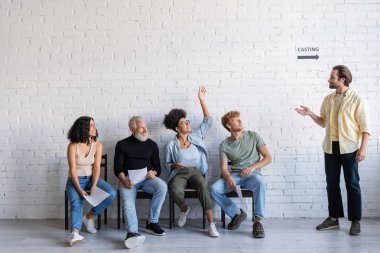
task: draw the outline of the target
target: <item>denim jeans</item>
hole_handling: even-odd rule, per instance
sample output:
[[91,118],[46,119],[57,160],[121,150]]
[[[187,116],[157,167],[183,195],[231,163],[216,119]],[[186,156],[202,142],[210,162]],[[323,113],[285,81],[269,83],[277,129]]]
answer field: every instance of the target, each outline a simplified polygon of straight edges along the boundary
[[[264,177],[257,173],[252,173],[248,176],[242,177],[237,173],[232,173],[231,175],[236,184],[248,189],[253,192],[254,200],[254,204],[253,217],[256,216],[262,218],[264,217],[265,204],[266,190],[266,186],[263,178]],[[214,200],[231,219],[237,214],[238,206],[225,195],[233,190],[227,186],[226,180],[222,178],[215,182],[211,187],[211,195]]]
[[325,161],[325,167],[328,201],[329,216],[335,218],[344,217],[344,215],[340,185],[340,179],[341,167],[343,167],[344,178],[347,192],[348,216],[348,220],[353,221],[361,221],[361,214],[362,204],[361,197],[361,190],[359,182],[360,180],[358,169],[358,163],[356,160],[357,151],[346,154],[340,154],[339,142],[332,142],[333,154],[324,153]]
[[161,179],[157,177],[145,180],[135,185],[133,188],[130,189],[126,188],[120,181],[119,184],[120,196],[122,200],[124,218],[127,224],[127,231],[131,233],[138,233],[138,220],[136,212],[135,202],[136,200],[137,190],[142,190],[145,192],[153,194],[150,205],[148,216],[148,221],[151,223],[158,223],[161,209],[165,199],[167,190],[167,184]]
[[[69,177],[66,184],[66,190],[70,204],[71,208],[71,228],[79,231],[81,229],[82,223],[83,209],[84,199],[78,192],[75,187],[71,178]],[[97,183],[97,187],[105,191],[111,195],[103,201],[97,206],[91,209],[92,213],[97,216],[103,213],[104,209],[106,209],[112,203],[116,196],[115,190],[106,182],[102,179],[100,177]],[[79,183],[82,189],[86,191],[91,189],[92,183],[92,176],[78,176]]]

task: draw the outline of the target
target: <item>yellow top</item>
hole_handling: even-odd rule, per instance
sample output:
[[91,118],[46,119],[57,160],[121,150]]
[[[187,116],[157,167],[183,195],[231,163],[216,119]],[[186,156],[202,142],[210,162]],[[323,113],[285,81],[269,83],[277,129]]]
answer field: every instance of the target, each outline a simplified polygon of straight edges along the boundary
[[339,127],[338,120],[339,112],[342,102],[343,102],[344,94],[336,94],[333,98],[331,110],[331,130],[330,128],[331,134],[331,140],[334,141],[339,141],[339,133],[338,129]]
[[349,89],[345,93],[337,115],[334,116],[333,110],[337,94],[334,92],[324,98],[320,112],[326,131],[325,138],[323,144],[323,149],[325,153],[332,154],[332,141],[334,141],[332,130],[334,123],[334,118],[337,119],[337,123],[338,137],[340,149],[340,153],[343,154],[355,152],[358,149],[360,141],[360,137],[362,133],[366,133],[370,134],[369,117],[367,102],[356,92]]

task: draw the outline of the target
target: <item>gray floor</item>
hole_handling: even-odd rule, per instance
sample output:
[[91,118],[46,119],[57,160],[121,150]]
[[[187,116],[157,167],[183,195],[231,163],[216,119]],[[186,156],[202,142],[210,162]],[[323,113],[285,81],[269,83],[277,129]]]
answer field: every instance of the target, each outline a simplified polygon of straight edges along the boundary
[[[319,232],[314,229],[315,225],[321,221],[320,219],[268,219],[263,223],[266,233],[266,239],[254,239],[251,235],[251,223],[247,221],[236,231],[229,231],[221,228],[221,224],[217,222],[217,227],[220,234],[220,238],[208,238],[206,230],[201,230],[201,221],[189,221],[184,228],[177,228],[169,229],[166,221],[162,221],[163,227],[167,232],[166,236],[158,237],[144,233],[142,227],[140,232],[146,236],[146,241],[142,246],[128,251],[137,252],[186,252],[211,253],[256,252],[260,253],[271,252],[300,252],[304,253],[319,252],[344,253],[351,252],[355,253],[366,252],[380,252],[380,219],[367,219],[362,221],[362,235],[353,237],[348,235],[350,224],[346,219],[340,220],[341,230]],[[63,220],[0,220],[0,252],[55,252],[118,252],[127,251],[124,247],[123,240],[125,236],[125,231],[116,229],[115,221],[110,222],[94,235],[83,232],[81,234],[85,237],[85,241],[80,247],[70,248],[67,239],[69,232],[64,230]]]

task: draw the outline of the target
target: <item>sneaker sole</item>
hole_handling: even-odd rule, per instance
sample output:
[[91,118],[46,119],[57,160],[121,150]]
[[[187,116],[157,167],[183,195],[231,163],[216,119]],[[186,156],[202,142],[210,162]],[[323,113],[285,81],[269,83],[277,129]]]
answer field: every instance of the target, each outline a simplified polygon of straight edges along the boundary
[[161,234],[158,234],[151,230],[147,229],[145,229],[145,232],[156,236],[164,236],[166,233],[165,232]]
[[265,238],[265,234],[261,235],[253,235],[254,238],[259,239]]
[[143,236],[140,236],[136,237],[130,238],[124,241],[125,247],[129,249],[134,248],[144,243],[145,239],[145,237]]
[[336,229],[340,229],[340,225],[333,225],[335,226],[331,226],[326,228],[316,229],[319,231],[323,231]]
[[80,245],[83,239],[79,240],[78,240],[71,242],[70,241],[70,246],[73,247]]

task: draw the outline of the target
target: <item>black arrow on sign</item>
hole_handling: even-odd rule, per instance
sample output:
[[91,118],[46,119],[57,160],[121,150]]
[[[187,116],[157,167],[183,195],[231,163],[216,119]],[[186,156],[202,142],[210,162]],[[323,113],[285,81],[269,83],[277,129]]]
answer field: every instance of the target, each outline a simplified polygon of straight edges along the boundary
[[297,56],[297,59],[314,59],[316,60],[320,57],[318,55],[314,55],[316,56],[313,55],[311,56]]

